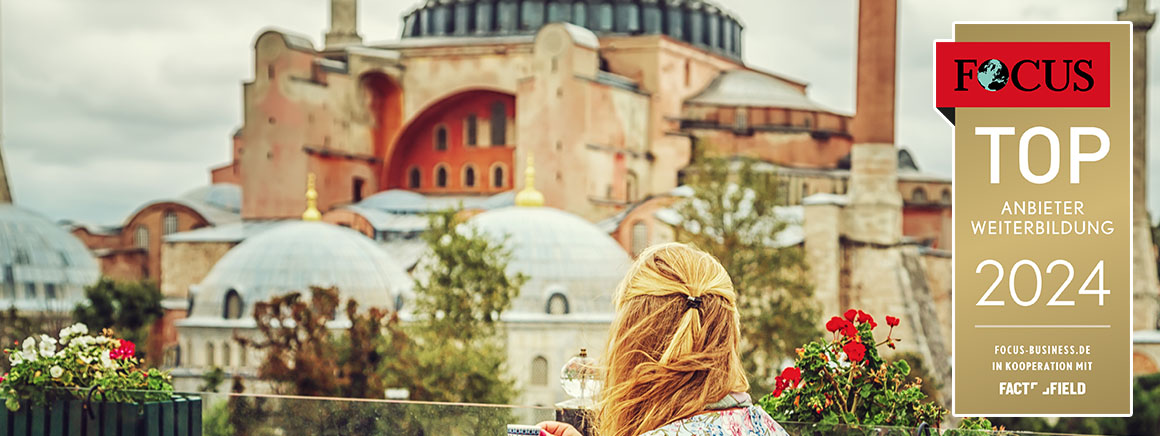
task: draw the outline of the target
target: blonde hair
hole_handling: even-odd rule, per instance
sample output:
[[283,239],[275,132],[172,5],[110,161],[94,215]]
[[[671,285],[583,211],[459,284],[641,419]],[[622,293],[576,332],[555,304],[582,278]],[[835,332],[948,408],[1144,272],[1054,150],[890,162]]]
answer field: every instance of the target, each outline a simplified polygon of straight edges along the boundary
[[735,292],[727,272],[713,256],[685,244],[670,243],[650,247],[640,254],[617,289],[615,300],[618,315],[611,327],[608,344],[604,357],[604,382],[595,418],[596,429],[601,436],[633,436],[704,411],[705,407],[733,392],[748,391],[749,384],[742,369],[737,349],[741,337]]

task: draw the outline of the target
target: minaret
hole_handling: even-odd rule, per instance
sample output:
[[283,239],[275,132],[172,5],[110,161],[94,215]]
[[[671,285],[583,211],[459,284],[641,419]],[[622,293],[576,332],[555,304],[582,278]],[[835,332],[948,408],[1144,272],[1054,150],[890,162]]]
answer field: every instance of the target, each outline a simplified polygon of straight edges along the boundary
[[[4,132],[3,127],[3,109],[2,80],[0,80],[0,204],[8,204],[12,203],[12,199],[7,176],[6,168],[4,164],[3,155]],[[2,54],[0,54],[0,59],[3,59]]]
[[307,207],[302,216],[302,221],[321,221],[321,214],[317,207],[317,199],[318,195],[315,186],[316,177],[314,173],[309,173],[307,180],[307,189],[306,193]]
[[898,192],[897,175],[897,150],[894,143],[895,121],[895,98],[897,0],[861,0],[859,6],[856,91],[857,99],[852,129],[854,144],[852,149],[847,234],[852,240],[889,245],[896,243],[901,239],[902,220],[901,213],[902,201]]
[[340,46],[358,44],[362,43],[362,37],[358,34],[357,23],[357,0],[330,0],[330,15],[331,21],[329,30],[324,37],[324,46],[327,48],[332,48]]
[[1147,206],[1147,92],[1148,76],[1147,53],[1147,35],[1155,20],[1155,14],[1147,10],[1146,0],[1127,0],[1126,7],[1116,15],[1119,20],[1133,22],[1133,148],[1133,175],[1134,179],[1133,202],[1134,251],[1133,256],[1134,278],[1134,303],[1133,330],[1156,330],[1160,309],[1157,304],[1160,297],[1160,284],[1157,277],[1156,262],[1151,239],[1151,228]]

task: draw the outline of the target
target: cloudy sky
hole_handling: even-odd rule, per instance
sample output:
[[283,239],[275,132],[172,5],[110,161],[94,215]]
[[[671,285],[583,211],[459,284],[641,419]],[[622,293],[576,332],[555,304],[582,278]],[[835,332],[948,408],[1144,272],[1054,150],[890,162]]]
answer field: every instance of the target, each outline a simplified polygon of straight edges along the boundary
[[[310,36],[318,45],[328,20],[327,0],[209,0],[185,1],[125,0],[0,0],[0,66],[3,76],[3,145],[10,182],[16,202],[52,217],[101,224],[119,224],[137,207],[150,200],[173,196],[209,182],[208,169],[227,162],[230,136],[241,120],[241,83],[252,77],[252,41],[262,28],[275,27]],[[953,20],[1111,20],[1124,0],[983,0],[963,1],[901,0],[898,142],[915,151],[922,169],[950,175],[950,129],[933,110],[931,92],[932,39],[949,38]],[[744,59],[754,66],[809,81],[811,97],[835,109],[853,112],[856,0],[717,0],[746,22]],[[421,0],[360,0],[360,32],[371,42],[398,39],[402,13]],[[1160,207],[1160,174],[1150,182],[1151,209]],[[1151,72],[1151,101],[1158,101],[1160,66]],[[1150,54],[1155,60],[1160,46],[1153,31]],[[1152,128],[1149,135],[1154,144],[1160,137],[1160,128]],[[1160,109],[1149,116],[1151,126],[1160,116]],[[1160,151],[1149,156],[1156,169]]]

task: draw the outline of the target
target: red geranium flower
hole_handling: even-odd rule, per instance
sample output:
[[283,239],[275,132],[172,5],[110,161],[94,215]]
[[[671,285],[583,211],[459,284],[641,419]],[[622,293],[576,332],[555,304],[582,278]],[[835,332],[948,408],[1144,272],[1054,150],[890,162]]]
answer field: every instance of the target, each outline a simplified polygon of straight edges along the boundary
[[886,316],[886,320],[887,324],[891,327],[895,327],[899,325],[900,323],[900,319],[892,316]]
[[872,316],[859,310],[857,315],[857,319],[859,323],[869,323],[872,328],[876,328],[877,325]]
[[849,358],[851,362],[856,362],[860,361],[864,358],[865,354],[865,347],[859,343],[851,342],[843,345],[843,350]]
[[110,352],[110,357],[114,359],[122,359],[134,357],[135,353],[135,344],[132,342],[121,338],[118,348]]
[[858,331],[854,324],[846,321],[842,328],[841,333],[846,336],[853,338],[858,336]]
[[844,318],[848,321],[853,322],[857,317],[858,311],[854,309],[848,309],[844,314]]
[[787,385],[792,382],[792,387],[797,388],[801,381],[801,372],[799,368],[793,367],[786,367],[782,372],[780,377],[785,380]]
[[843,318],[835,316],[825,324],[827,331],[831,332],[835,332],[841,329],[847,322]]
[[780,396],[788,385],[787,381],[780,376],[775,376],[775,388],[772,394],[775,398]]

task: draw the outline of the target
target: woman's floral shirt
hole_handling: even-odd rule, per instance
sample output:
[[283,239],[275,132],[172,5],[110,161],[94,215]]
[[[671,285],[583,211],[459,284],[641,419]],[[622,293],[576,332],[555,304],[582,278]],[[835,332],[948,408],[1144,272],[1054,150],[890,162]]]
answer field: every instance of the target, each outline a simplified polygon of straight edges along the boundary
[[681,420],[676,421],[651,431],[642,434],[641,436],[788,436],[787,432],[762,409],[758,406],[748,405],[749,406],[719,410],[712,410]]

